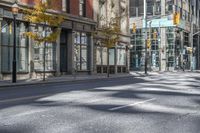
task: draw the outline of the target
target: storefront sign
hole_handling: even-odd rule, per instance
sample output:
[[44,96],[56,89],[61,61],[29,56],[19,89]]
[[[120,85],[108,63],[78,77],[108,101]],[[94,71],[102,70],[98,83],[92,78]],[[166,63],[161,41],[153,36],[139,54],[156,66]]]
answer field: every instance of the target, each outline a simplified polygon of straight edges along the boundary
[[74,22],[73,25],[74,30],[83,31],[87,32],[91,32],[92,30],[92,26],[87,24],[78,23]]
[[84,31],[91,31],[91,26],[89,25],[84,25]]
[[70,28],[71,30],[72,26],[72,22],[70,21],[65,21],[62,23],[62,27],[65,28]]
[[76,30],[83,31],[84,30],[83,25],[83,24],[78,23],[74,22],[73,24],[74,26],[75,31]]
[[[6,10],[0,9],[0,17],[10,18],[13,19],[13,15],[12,12]],[[18,20],[22,20],[23,18],[23,14],[19,13],[18,15],[17,13],[17,18]]]

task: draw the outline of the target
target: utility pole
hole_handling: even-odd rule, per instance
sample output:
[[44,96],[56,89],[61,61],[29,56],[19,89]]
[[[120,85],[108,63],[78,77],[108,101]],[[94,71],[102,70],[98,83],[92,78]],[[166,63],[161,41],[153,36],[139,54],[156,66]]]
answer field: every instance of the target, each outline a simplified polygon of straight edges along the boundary
[[146,0],[144,0],[144,16],[143,20],[144,18],[145,28],[144,26],[145,30],[145,74],[147,74],[147,4]]

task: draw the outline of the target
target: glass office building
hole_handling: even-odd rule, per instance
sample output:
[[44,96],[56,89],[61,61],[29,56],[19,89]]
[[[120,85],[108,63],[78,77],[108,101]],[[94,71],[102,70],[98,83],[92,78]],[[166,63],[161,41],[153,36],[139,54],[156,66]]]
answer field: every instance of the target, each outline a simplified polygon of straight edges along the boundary
[[[182,68],[184,63],[186,69],[200,69],[199,58],[199,35],[192,35],[198,32],[199,24],[199,16],[200,10],[198,5],[200,4],[199,0],[190,0],[192,1],[184,0],[147,0],[147,36],[151,43],[150,47],[147,52],[148,56],[148,69],[154,71],[171,71]],[[136,32],[134,34],[131,28],[131,43],[133,46],[131,50],[130,59],[130,70],[143,70],[144,68],[145,47],[144,38],[145,33],[143,16],[144,12],[143,4],[144,4],[142,0],[130,0],[130,25],[135,24],[137,28]],[[176,25],[173,24],[173,14],[176,12],[180,13],[180,24]]]

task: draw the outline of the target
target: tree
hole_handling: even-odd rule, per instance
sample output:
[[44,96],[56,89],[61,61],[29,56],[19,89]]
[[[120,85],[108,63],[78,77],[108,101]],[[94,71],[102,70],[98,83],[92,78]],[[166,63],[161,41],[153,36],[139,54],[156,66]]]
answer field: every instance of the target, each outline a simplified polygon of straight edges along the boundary
[[120,27],[120,23],[121,17],[118,17],[116,14],[115,16],[117,17],[113,17],[109,20],[102,17],[100,19],[104,21],[104,24],[99,29],[95,35],[98,36],[102,37],[101,38],[100,40],[101,44],[102,47],[106,47],[107,49],[107,77],[109,77],[110,70],[109,59],[109,49],[113,47],[115,47],[115,46],[119,40],[120,38],[120,34],[121,32]]
[[[61,15],[53,14],[48,13],[48,10],[52,8],[49,6],[50,0],[43,2],[43,0],[39,0],[41,1],[37,2],[33,9],[26,9],[24,10],[25,16],[25,20],[29,22],[37,25],[41,25],[43,28],[43,33],[31,31],[32,32],[26,32],[25,35],[29,37],[34,40],[34,41],[40,45],[44,44],[43,67],[43,79],[45,82],[45,64],[46,58],[45,60],[46,52],[46,44],[56,42],[57,39],[60,34],[60,28],[59,28],[61,24],[64,20],[64,17]],[[51,32],[48,31],[51,30]]]

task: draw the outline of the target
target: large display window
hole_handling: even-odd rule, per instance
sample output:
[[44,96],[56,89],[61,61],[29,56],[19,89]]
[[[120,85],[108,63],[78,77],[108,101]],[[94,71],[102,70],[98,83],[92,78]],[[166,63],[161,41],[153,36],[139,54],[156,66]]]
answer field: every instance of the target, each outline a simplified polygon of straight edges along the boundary
[[[14,22],[10,21],[3,20],[1,23],[1,40],[0,44],[2,47],[2,53],[1,57],[2,63],[2,72],[5,73],[10,73],[12,69],[13,53],[13,36],[14,38],[13,29],[13,23]],[[17,66],[17,72],[28,72],[28,38],[22,34],[27,31],[27,28],[25,24],[26,23],[20,22],[17,24],[16,31],[16,48]]]
[[75,42],[74,51],[74,57],[75,69],[81,71],[89,70],[88,69],[88,44],[87,40],[88,40],[86,33],[76,32],[75,35],[74,44]]
[[[33,54],[34,70],[37,71],[43,71],[44,69],[44,55],[45,57],[45,71],[55,71],[55,66],[56,58],[55,60],[56,51],[56,47],[55,43],[48,43],[44,44],[46,43],[39,44],[35,42],[35,44],[34,42],[32,46],[33,48]],[[39,27],[35,29],[35,31],[40,33],[44,35],[45,33],[45,32],[42,27]],[[46,28],[47,36],[50,32],[54,32],[51,30],[52,29],[48,27],[48,31]],[[45,51],[44,49],[45,47]]]

